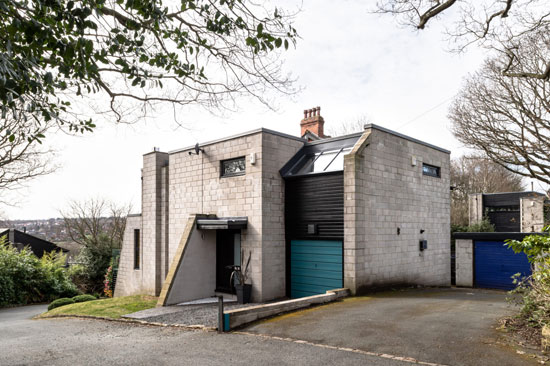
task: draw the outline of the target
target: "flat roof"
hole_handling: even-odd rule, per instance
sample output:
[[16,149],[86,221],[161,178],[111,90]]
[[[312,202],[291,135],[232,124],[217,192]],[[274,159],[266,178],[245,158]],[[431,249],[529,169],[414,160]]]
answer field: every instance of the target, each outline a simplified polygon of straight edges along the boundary
[[386,128],[375,124],[367,124],[363,127],[366,129],[370,129],[370,128],[379,130],[396,136],[405,139],[434,149],[445,153],[449,154],[452,152],[450,151],[442,148],[423,141],[417,139],[400,133]]
[[358,132],[341,136],[326,138],[320,139],[322,140],[308,141],[306,144],[306,146],[325,144],[338,141],[351,139],[352,138],[356,138],[355,140],[356,142],[358,138],[363,135],[364,131],[360,131],[362,132]]
[[534,235],[547,236],[547,233],[537,233],[505,232],[456,232],[451,235],[455,239],[460,239],[486,241],[491,241],[518,240],[523,240],[524,236]]
[[[299,137],[264,128],[259,128],[254,130],[253,130],[222,138],[202,143],[198,143],[200,147],[204,147],[210,145],[222,142],[233,139],[251,135],[259,133],[266,133],[287,138],[306,143],[308,141]],[[193,149],[195,148],[195,144],[187,147],[174,150],[168,152],[168,154],[172,154]]]
[[[307,146],[312,145],[336,141],[362,135],[364,131],[359,132],[337,137],[308,142],[306,139],[288,134],[261,127],[263,128],[260,128],[244,132],[218,139],[209,141],[203,143],[199,143],[200,148],[201,147],[207,146],[234,139],[259,133],[266,133],[291,139],[302,142]],[[429,143],[417,139],[389,129],[376,124],[366,124],[363,129],[376,129],[424,146],[426,146],[445,153],[450,154],[450,151]],[[166,154],[172,154],[194,149],[195,145],[185,147],[169,151]],[[152,151],[143,155],[147,155],[154,152],[161,152],[159,151]]]
[[485,195],[518,195],[523,196],[533,194],[539,196],[547,196],[543,193],[542,193],[535,191],[518,191],[516,192],[500,192],[484,193],[481,194]]

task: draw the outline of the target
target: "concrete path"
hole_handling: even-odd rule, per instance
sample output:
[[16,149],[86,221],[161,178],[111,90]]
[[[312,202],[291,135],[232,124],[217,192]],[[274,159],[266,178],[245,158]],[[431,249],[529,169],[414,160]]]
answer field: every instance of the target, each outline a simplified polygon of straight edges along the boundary
[[406,366],[412,363],[356,352],[256,336],[186,331],[178,328],[145,326],[97,320],[61,319],[31,320],[31,318],[45,310],[46,306],[41,305],[7,309],[0,309],[0,365],[191,365],[326,365],[334,364],[341,365]]
[[349,298],[341,302],[277,317],[248,327],[244,332],[308,341],[313,343],[341,347],[356,348],[367,352],[382,353],[412,358],[422,361],[448,365],[465,365],[508,366],[533,365],[538,364],[535,360],[519,354],[503,340],[503,332],[496,330],[499,319],[509,314],[513,311],[506,301],[506,293],[497,291],[462,289],[423,289],[380,293],[369,297]]

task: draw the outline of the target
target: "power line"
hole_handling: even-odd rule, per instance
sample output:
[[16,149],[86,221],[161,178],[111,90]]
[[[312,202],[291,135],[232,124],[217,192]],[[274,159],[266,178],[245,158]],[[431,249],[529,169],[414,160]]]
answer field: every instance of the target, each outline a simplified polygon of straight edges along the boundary
[[417,120],[422,117],[431,112],[435,110],[455,97],[455,95],[453,95],[448,98],[447,98],[435,106],[418,115],[397,128],[398,130]]

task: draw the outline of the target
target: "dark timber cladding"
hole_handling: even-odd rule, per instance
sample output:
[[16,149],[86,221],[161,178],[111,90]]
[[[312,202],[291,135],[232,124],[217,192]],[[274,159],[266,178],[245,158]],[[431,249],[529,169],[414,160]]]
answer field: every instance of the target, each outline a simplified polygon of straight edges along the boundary
[[308,143],[293,156],[279,172],[285,180],[285,217],[286,239],[286,282],[287,296],[297,297],[323,293],[327,288],[342,287],[343,271],[344,201],[344,182],[343,178],[344,162],[344,155],[348,154],[362,134],[358,133],[341,137],[325,139]]
[[286,180],[285,197],[285,223],[287,240],[298,239],[342,239],[344,235],[344,196],[343,171],[328,174],[304,176]]
[[521,231],[520,218],[521,220],[520,207],[520,200],[522,197],[539,196],[540,194],[536,192],[512,192],[510,193],[505,193],[483,194],[484,215],[488,217],[490,222],[495,226],[495,231],[500,232],[517,232]]

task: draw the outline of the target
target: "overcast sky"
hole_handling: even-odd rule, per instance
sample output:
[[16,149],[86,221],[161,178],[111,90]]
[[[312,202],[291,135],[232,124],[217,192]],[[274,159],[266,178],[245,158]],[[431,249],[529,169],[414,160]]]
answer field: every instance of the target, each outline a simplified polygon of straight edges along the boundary
[[53,174],[32,181],[17,197],[17,206],[0,208],[7,219],[35,219],[57,217],[69,200],[102,197],[121,203],[132,203],[134,212],[140,212],[140,170],[142,166],[142,155],[158,146],[164,152],[262,127],[299,136],[299,124],[305,109],[321,105],[321,114],[325,120],[325,127],[368,116],[372,122],[450,150],[454,158],[464,152],[450,132],[450,126],[446,115],[453,96],[458,92],[465,76],[477,69],[484,57],[484,52],[474,48],[461,55],[446,52],[447,47],[439,25],[418,33],[398,26],[393,18],[369,13],[375,1],[346,1],[312,0],[296,1],[286,0],[275,3],[294,10],[301,4],[302,11],[296,18],[295,27],[301,36],[296,49],[285,53],[285,69],[297,78],[304,91],[293,97],[278,99],[278,111],[274,112],[250,100],[242,100],[240,110],[221,117],[191,108],[182,119],[191,127],[186,130],[175,125],[169,114],[161,115],[152,121],[130,125],[103,124],[94,133],[79,137],[57,135],[48,137],[48,143],[58,151],[55,161],[60,168]]

